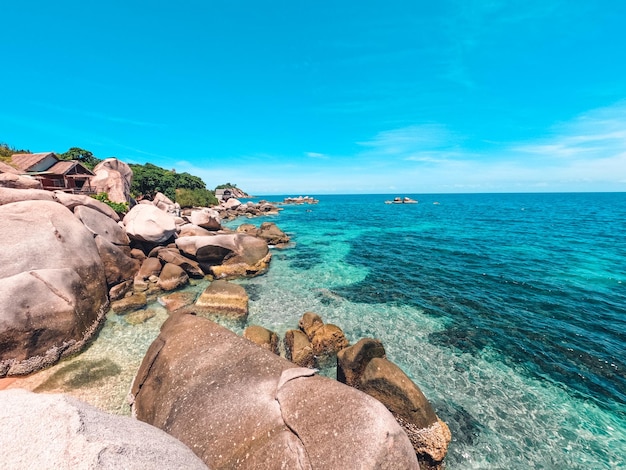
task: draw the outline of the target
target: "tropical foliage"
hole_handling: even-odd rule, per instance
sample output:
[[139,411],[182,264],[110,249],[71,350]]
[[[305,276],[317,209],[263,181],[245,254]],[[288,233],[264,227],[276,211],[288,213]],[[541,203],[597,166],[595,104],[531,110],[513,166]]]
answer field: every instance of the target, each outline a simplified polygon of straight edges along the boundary
[[119,203],[109,200],[107,192],[102,192],[91,196],[91,197],[102,202],[106,204],[119,214],[125,214],[128,210],[128,203]]
[[76,147],[72,147],[66,153],[57,154],[57,157],[61,160],[75,160],[81,162],[83,165],[92,170],[102,160],[94,156],[92,152]]

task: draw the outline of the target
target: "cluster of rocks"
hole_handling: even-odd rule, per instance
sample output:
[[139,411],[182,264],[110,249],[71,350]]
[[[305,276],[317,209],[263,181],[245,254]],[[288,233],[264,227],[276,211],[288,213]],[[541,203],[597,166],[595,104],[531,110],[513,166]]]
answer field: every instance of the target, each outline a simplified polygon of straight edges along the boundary
[[164,322],[159,336],[150,346],[133,383],[130,396],[134,416],[165,431],[187,445],[210,468],[256,469],[261,468],[334,469],[338,468],[419,469],[415,452],[406,434],[390,412],[377,400],[337,381],[316,375],[314,370],[300,367],[238,336],[227,329],[205,318],[183,313],[174,313]]
[[320,201],[310,196],[300,196],[296,197],[290,197],[284,198],[283,203],[284,204],[316,204]]
[[232,220],[239,217],[255,217],[263,215],[274,215],[278,214],[279,210],[275,205],[267,201],[263,200],[256,202],[250,201],[243,203],[239,200],[235,198],[231,198],[226,201],[221,202],[218,206],[213,207],[218,213],[223,220]]
[[[364,338],[351,346],[340,327],[323,322],[320,316],[312,312],[306,312],[299,321],[299,329],[286,331],[284,341],[286,358],[300,367],[312,368],[327,362],[329,357],[336,358],[337,366],[337,380],[361,391],[377,399],[390,411],[407,434],[423,469],[433,469],[441,468],[451,437],[450,431],[445,423],[438,418],[432,406],[416,384],[396,365],[387,359],[383,344],[378,339]],[[243,337],[274,353],[279,355],[279,339],[275,333],[262,327],[254,325],[247,328],[243,333]]]
[[[258,275],[267,271],[271,258],[268,242],[258,235],[222,229],[219,212],[208,208],[195,209],[182,216],[176,216],[176,205],[162,194],[136,205],[120,221],[120,216],[106,204],[87,196],[54,191],[0,187],[0,217],[4,222],[0,227],[0,263],[3,267],[0,279],[0,377],[28,374],[57,362],[61,358],[79,351],[98,330],[110,305],[119,314],[142,308],[160,293],[177,289],[188,283],[190,278],[209,277],[223,279]],[[132,170],[118,160],[102,162],[112,182],[121,179],[124,183],[103,185],[115,194],[115,187],[121,187],[121,191],[129,190]],[[273,224],[266,226],[259,232],[279,245],[287,237]]]

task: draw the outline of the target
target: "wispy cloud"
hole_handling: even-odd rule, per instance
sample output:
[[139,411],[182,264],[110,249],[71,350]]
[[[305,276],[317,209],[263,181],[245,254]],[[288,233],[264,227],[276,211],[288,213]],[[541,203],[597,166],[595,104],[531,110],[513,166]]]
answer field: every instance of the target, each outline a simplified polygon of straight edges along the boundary
[[310,158],[319,159],[326,159],[324,160],[330,159],[330,156],[329,156],[325,154],[314,152],[306,152],[305,155]]

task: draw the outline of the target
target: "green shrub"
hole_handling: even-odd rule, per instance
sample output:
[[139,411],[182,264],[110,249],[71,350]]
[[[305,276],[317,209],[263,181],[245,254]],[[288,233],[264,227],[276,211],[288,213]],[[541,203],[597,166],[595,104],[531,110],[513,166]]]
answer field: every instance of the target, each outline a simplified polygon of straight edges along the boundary
[[124,214],[128,212],[128,203],[119,203],[109,200],[107,192],[102,192],[95,195],[91,195],[91,197],[97,200],[106,204],[113,209],[116,213],[120,214]]
[[192,189],[180,188],[175,190],[175,200],[182,208],[191,207],[209,207],[219,204],[213,192],[206,189]]

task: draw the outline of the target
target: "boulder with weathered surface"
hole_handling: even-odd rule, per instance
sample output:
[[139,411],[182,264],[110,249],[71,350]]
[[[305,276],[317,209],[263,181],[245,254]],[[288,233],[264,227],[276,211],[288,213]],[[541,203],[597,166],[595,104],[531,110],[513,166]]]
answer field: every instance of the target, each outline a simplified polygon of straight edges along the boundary
[[338,379],[374,397],[388,408],[408,435],[421,463],[427,468],[439,468],[446,454],[451,437],[450,432],[446,424],[438,418],[430,403],[419,388],[399,367],[388,360],[382,343],[374,339],[366,338],[337,353]]
[[204,273],[200,267],[198,262],[182,255],[177,248],[165,248],[158,250],[156,256],[164,263],[169,263],[174,264],[182,268],[190,277],[199,278],[204,277]]
[[418,465],[414,451],[406,435],[385,407],[373,398],[333,380],[316,376],[312,370],[300,368],[240,337],[213,322],[193,315],[173,314],[163,325],[159,336],[149,348],[132,386],[133,412],[139,419],[162,429],[190,447],[209,467],[239,469],[277,469],[284,468],[317,469],[358,468],[371,469],[417,469]]
[[162,193],[158,191],[154,196],[152,203],[161,210],[172,215],[176,217],[180,215],[180,205],[174,202],[169,198]]
[[311,341],[311,345],[315,355],[330,355],[335,354],[342,349],[348,347],[349,343],[344,333],[341,328],[333,324],[327,323],[316,330]]
[[0,376],[26,374],[55,363],[60,357],[77,352],[93,335],[102,321],[108,307],[108,291],[104,267],[92,234],[66,207],[55,202],[37,200],[17,202],[0,206],[0,240],[0,267],[0,351]]
[[145,308],[147,305],[147,295],[143,292],[134,292],[132,295],[124,297],[118,300],[111,303],[111,307],[114,312],[119,315],[125,314],[129,312]]
[[138,204],[131,209],[126,215],[123,220],[128,235],[131,239],[154,244],[161,244],[172,238],[176,231],[175,219],[170,215],[154,206],[149,204]]
[[14,188],[0,187],[0,205],[4,205],[16,202],[26,201],[41,200],[55,202],[54,193],[41,189],[18,189]]
[[180,251],[198,261],[203,271],[211,274],[218,278],[231,278],[257,275],[266,272],[269,267],[271,256],[267,243],[262,239],[244,234],[236,233],[221,233],[213,236],[202,236],[180,237],[176,239],[176,244]]
[[285,334],[285,347],[287,359],[299,366],[311,368],[315,367],[315,356],[310,342],[306,334],[299,330],[288,330]]
[[244,287],[225,280],[214,280],[200,295],[196,301],[195,306],[195,310],[198,314],[207,315],[214,315],[240,321],[245,321],[248,314],[248,304],[249,298]]
[[20,389],[0,391],[0,441],[2,469],[71,469],[116,470],[121,469],[136,470],[153,468],[200,469],[208,468],[184,444],[160,430],[134,419],[108,414],[72,397],[56,394],[37,394]]
[[142,280],[148,279],[151,276],[155,275],[158,276],[161,272],[163,266],[161,260],[155,257],[149,257],[144,259],[138,272],[136,276]]
[[189,282],[189,277],[185,271],[181,267],[171,263],[166,263],[161,271],[157,284],[160,289],[169,291],[174,290],[185,285]]
[[258,325],[250,325],[243,331],[243,337],[263,348],[267,349],[275,354],[279,354],[278,341],[278,335],[274,332]]
[[188,223],[180,226],[179,234],[178,232],[179,237],[192,236],[212,236],[214,233],[206,229],[190,223]]
[[299,327],[307,336],[311,340],[318,329],[323,326],[323,322],[320,316],[313,312],[306,312],[299,321]]
[[109,200],[119,203],[130,202],[130,192],[133,175],[132,169],[125,163],[113,158],[108,158],[99,163],[93,170],[95,176],[91,181],[91,186],[99,193],[107,193]]
[[273,245],[278,247],[282,247],[286,245],[290,241],[290,237],[286,234],[272,222],[263,222],[257,231],[257,236],[267,241],[268,244]]

